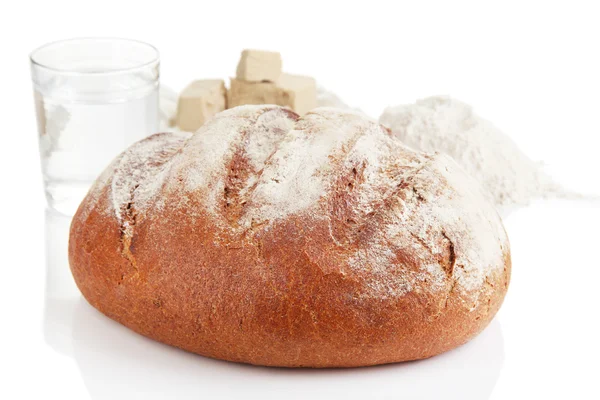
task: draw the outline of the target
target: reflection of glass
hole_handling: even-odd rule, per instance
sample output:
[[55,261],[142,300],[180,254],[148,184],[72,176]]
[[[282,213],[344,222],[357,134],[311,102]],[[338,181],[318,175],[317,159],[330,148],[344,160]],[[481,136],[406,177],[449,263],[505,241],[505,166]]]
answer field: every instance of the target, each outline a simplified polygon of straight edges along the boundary
[[45,215],[45,239],[46,273],[44,316],[44,331],[46,342],[59,352],[70,354],[72,345],[71,333],[73,313],[81,296],[71,275],[68,260],[68,241],[71,218],[51,210],[47,209]]
[[31,55],[31,67],[39,135],[39,140],[45,191],[49,207],[65,214],[72,215],[93,181],[115,156],[131,144],[158,130],[158,95],[159,61],[157,50],[149,45],[132,40],[91,38],[87,39],[75,39],[52,43],[35,50]]
[[504,357],[503,340],[500,323],[495,319],[476,339],[459,348],[427,360],[365,368],[320,370],[267,368],[257,367],[209,359],[158,343],[135,333],[99,313],[79,295],[69,271],[67,253],[69,219],[48,211],[46,217],[47,279],[45,315],[45,336],[48,343],[58,351],[74,358],[92,399],[97,400],[113,400],[139,398],[150,400],[175,398],[179,400],[206,398],[211,399],[267,398],[302,399],[377,399],[382,398],[479,400],[489,398],[499,376]]

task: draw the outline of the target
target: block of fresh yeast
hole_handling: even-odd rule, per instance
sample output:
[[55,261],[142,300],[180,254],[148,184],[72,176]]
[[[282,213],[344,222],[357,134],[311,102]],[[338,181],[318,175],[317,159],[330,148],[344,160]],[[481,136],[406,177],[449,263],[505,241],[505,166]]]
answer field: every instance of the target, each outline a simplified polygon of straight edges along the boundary
[[301,115],[316,107],[316,83],[313,77],[286,74],[282,74],[280,78],[275,82],[250,82],[234,78],[231,79],[230,89],[228,95],[228,107],[230,108],[245,104],[274,104],[282,106],[287,106],[297,113]]
[[177,124],[181,130],[194,132],[203,125],[206,121],[219,112],[226,109],[226,90],[224,80],[198,80],[189,84],[181,93],[178,100],[177,117]]
[[237,79],[251,82],[260,82],[264,81],[273,82],[277,81],[280,77],[282,73],[282,60],[280,54],[277,52],[254,50],[244,50],[241,55],[241,57],[237,67],[236,77]]

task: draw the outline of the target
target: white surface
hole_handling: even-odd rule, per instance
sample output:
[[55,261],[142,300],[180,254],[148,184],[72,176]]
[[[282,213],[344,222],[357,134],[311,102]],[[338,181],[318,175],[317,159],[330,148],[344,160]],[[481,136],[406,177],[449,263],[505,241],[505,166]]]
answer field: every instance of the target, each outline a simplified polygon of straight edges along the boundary
[[3,274],[0,283],[0,338],[0,399],[105,399],[278,398],[533,399],[600,399],[598,386],[600,279],[600,203],[564,201],[540,202],[512,213],[505,221],[513,251],[513,278],[504,306],[491,326],[469,345],[427,361],[363,369],[318,371],[257,368],[205,359],[141,338],[95,312],[79,296],[68,273],[65,249],[67,220],[45,216],[33,103],[27,60],[28,51],[47,41],[75,36],[124,36],[151,42],[161,50],[163,82],[178,89],[194,78],[225,77],[234,73],[240,50],[248,46],[282,51],[285,71],[314,75],[322,85],[339,94],[344,101],[377,117],[385,106],[436,94],[450,94],[474,106],[477,113],[507,132],[531,158],[547,161],[551,175],[572,189],[600,194],[600,161],[596,158],[600,141],[600,64],[597,53],[600,28],[593,2],[564,2],[562,7],[546,2],[485,2],[372,2],[342,9],[338,2],[301,2],[296,9],[283,10],[282,2],[262,2],[164,3],[159,7],[143,3],[106,0],[92,8],[85,2],[13,2],[11,13],[2,13],[2,91],[3,151],[0,157]]

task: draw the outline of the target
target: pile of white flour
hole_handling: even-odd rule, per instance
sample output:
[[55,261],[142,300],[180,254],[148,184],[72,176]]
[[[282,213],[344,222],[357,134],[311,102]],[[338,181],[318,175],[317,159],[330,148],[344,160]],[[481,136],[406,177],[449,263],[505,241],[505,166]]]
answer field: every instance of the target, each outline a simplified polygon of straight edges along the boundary
[[538,165],[521,152],[513,141],[488,121],[477,116],[469,105],[448,97],[430,97],[418,101],[414,104],[396,106],[387,108],[381,116],[379,122],[390,128],[394,134],[407,145],[420,151],[445,153],[454,159],[466,172],[479,181],[493,203],[503,212],[515,206],[526,205],[533,199],[563,192],[560,187],[549,178]]

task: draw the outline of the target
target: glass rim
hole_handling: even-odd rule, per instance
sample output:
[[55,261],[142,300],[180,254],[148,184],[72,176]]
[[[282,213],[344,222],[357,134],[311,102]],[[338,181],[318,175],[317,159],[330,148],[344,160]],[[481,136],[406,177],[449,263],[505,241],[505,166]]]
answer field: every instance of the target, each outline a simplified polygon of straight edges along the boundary
[[[32,66],[62,74],[87,76],[85,75],[97,75],[95,76],[128,73],[136,70],[145,68],[159,62],[160,56],[158,49],[149,43],[138,40],[116,37],[76,37],[78,38],[63,39],[49,42],[38,47],[29,54],[29,59]],[[41,51],[55,45],[66,44],[70,42],[83,42],[86,41],[112,41],[140,45],[149,49],[153,52],[153,57],[148,61],[132,66],[112,69],[104,71],[80,71],[75,69],[55,67],[51,66],[36,60],[36,56]]]

